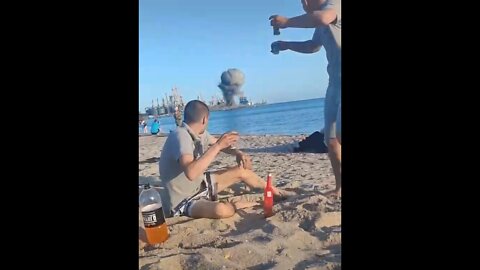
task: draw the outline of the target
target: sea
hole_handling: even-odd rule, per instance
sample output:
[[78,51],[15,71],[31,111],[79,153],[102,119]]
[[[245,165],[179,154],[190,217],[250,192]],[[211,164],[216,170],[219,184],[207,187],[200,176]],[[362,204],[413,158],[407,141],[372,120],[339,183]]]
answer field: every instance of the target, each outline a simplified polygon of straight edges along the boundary
[[[308,135],[316,131],[320,131],[323,127],[324,98],[312,99],[262,105],[222,111],[212,111],[209,118],[208,131],[212,134],[222,134],[228,131],[237,131],[242,135],[298,135],[303,134]],[[175,122],[173,116],[161,116],[159,118],[161,133],[167,133],[176,128]],[[154,119],[148,119],[147,123],[148,133]],[[139,133],[142,134],[143,130],[139,126]]]

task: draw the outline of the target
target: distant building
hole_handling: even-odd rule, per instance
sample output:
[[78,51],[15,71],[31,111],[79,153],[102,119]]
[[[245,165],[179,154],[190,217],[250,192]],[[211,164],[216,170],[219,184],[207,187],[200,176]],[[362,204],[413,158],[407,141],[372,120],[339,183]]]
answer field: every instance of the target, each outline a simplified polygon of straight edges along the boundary
[[179,93],[176,87],[173,87],[171,91],[172,91],[172,93],[169,97],[166,93],[164,98],[162,98],[162,105],[159,104],[158,97],[157,100],[157,104],[155,107],[154,102],[152,99],[152,105],[151,107],[147,107],[146,106],[145,111],[147,115],[161,115],[174,113],[176,107],[183,110],[184,105],[183,98]]
[[239,97],[239,101],[240,105],[249,105],[249,102],[247,98],[245,97]]

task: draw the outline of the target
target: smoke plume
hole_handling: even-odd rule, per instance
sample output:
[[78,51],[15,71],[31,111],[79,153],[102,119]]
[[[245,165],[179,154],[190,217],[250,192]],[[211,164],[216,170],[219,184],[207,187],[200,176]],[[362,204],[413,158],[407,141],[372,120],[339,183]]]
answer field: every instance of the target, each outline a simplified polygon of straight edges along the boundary
[[237,95],[243,95],[240,89],[244,83],[245,78],[243,72],[237,69],[233,68],[226,71],[222,73],[221,78],[221,82],[218,86],[221,90],[225,100],[227,106],[231,106],[235,105],[234,97]]

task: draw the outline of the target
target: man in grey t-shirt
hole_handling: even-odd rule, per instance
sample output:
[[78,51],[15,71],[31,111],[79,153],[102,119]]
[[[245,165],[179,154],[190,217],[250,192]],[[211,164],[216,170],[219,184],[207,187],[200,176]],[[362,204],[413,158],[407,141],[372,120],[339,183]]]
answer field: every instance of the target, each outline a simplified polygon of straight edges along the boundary
[[[186,105],[184,111],[184,123],[174,131],[170,133],[163,147],[159,163],[160,177],[164,191],[162,195],[162,202],[165,214],[169,216],[189,216],[195,218],[224,218],[232,216],[236,209],[246,208],[258,204],[254,202],[241,201],[231,202],[218,202],[216,197],[217,193],[238,182],[243,182],[253,188],[259,188],[263,190],[267,183],[253,172],[250,157],[237,149],[231,148],[239,138],[238,132],[231,132],[224,134],[218,139],[210,135],[207,130],[209,111],[207,104],[197,100],[193,100]],[[214,160],[220,151],[236,156],[238,165],[221,171],[207,172],[207,169]],[[273,187],[274,196],[284,196],[292,194]]]
[[324,120],[325,142],[328,147],[330,159],[335,176],[336,182],[336,188],[334,192],[339,198],[341,195],[341,0],[300,0],[306,13],[306,14],[291,18],[275,15],[271,16],[271,26],[281,28],[315,28],[314,34],[311,40],[300,42],[293,42],[279,41],[272,43],[272,52],[276,51],[290,50],[302,53],[314,53],[319,51],[322,45],[325,49],[328,62],[327,70],[329,77],[329,82],[326,94],[324,110]]

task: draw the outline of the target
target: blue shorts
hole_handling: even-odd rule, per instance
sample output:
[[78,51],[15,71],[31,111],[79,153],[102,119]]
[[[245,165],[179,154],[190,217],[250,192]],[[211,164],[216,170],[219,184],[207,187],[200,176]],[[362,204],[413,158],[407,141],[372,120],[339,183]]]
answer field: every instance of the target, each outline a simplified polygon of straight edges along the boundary
[[324,133],[325,135],[324,140],[326,145],[329,146],[329,140],[335,138],[341,138],[341,80],[339,77],[338,79],[330,81],[326,93],[324,111]]

